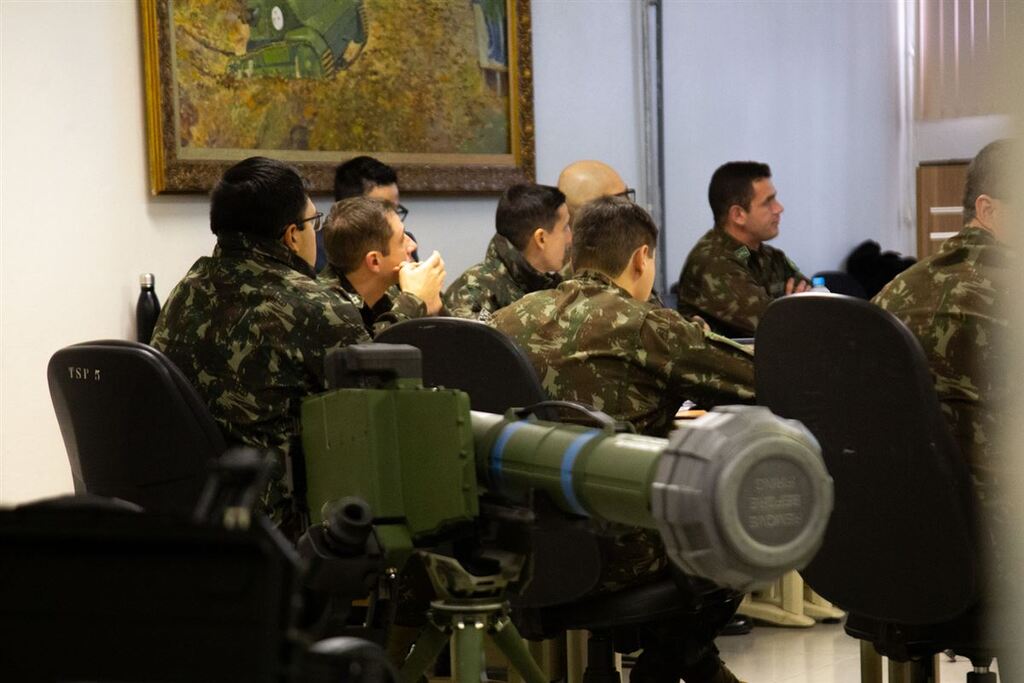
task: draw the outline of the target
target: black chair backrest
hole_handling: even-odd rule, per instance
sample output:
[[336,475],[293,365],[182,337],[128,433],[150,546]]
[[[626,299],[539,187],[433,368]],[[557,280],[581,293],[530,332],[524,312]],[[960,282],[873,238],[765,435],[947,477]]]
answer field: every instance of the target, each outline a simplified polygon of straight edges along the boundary
[[841,271],[821,271],[814,274],[814,277],[823,277],[825,280],[825,285],[831,293],[841,294],[863,299],[869,298],[860,282],[848,273]]
[[441,386],[461,390],[470,395],[471,409],[502,414],[509,408],[531,405],[547,398],[534,369],[523,351],[503,333],[478,321],[456,318],[430,317],[404,321],[386,329],[375,337],[376,342],[396,344],[408,344],[421,349],[423,360],[423,382],[425,386]]
[[147,345],[118,340],[87,342],[67,347],[52,355],[47,371],[50,393],[71,466],[75,491],[128,500],[148,510],[191,514],[206,480],[209,462],[225,450],[225,441],[207,408],[183,374],[163,354]]
[[246,531],[228,531],[174,516],[126,511],[106,500],[44,502],[12,510],[0,510],[0,574],[0,630],[5,634],[0,661],[5,680],[58,681],[246,681],[271,683],[284,680],[287,635],[293,611],[299,566],[283,540],[262,521]]
[[922,624],[946,620],[964,611],[976,600],[978,577],[976,538],[973,523],[973,494],[967,467],[941,415],[931,375],[919,343],[898,319],[867,301],[839,295],[810,293],[779,299],[770,306],[759,324],[755,357],[757,401],[784,417],[801,420],[819,440],[827,466],[834,481],[835,504],[821,551],[802,573],[817,592],[850,612],[895,623]]

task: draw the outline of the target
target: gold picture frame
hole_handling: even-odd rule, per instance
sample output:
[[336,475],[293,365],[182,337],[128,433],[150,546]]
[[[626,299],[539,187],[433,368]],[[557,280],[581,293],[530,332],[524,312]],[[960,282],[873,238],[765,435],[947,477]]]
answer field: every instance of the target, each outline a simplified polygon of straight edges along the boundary
[[335,166],[350,158],[367,153],[396,168],[403,192],[458,193],[499,192],[512,183],[533,181],[535,168],[530,0],[166,0],[141,0],[150,185],[152,193],[206,193],[229,166],[248,156],[265,155],[293,164],[317,193],[331,193]]

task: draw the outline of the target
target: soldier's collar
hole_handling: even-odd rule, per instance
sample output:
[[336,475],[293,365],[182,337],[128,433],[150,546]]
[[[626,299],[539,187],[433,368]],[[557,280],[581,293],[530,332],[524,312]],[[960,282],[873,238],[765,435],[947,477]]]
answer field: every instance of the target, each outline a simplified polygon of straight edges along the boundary
[[619,285],[608,275],[598,270],[592,269],[584,268],[574,274],[573,279],[598,283],[606,288],[614,290],[627,298],[632,298],[632,294]]
[[341,287],[346,293],[351,301],[357,308],[361,308],[365,305],[365,301],[345,274],[332,265],[328,265],[331,275],[336,278]]
[[977,242],[990,242],[994,243],[999,241],[994,232],[984,227],[975,225],[964,226],[959,235],[966,239]]
[[486,259],[499,261],[508,272],[511,278],[525,290],[529,292],[552,288],[556,287],[562,280],[562,276],[558,273],[542,273],[529,264],[519,250],[504,236],[495,234],[489,244]]
[[731,235],[723,227],[716,227],[712,229],[719,240],[730,253],[745,264],[749,261],[753,253],[749,248]]
[[218,233],[217,244],[214,250],[214,256],[235,256],[245,258],[256,258],[280,262],[301,273],[315,279],[316,275],[315,271],[306,261],[280,241],[239,232]]

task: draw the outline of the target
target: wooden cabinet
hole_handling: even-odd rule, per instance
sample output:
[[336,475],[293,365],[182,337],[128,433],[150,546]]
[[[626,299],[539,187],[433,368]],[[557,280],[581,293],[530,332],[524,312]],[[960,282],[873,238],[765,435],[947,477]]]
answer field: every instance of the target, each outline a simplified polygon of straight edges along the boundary
[[963,225],[962,204],[964,183],[969,160],[947,160],[922,162],[917,168],[917,259],[922,259],[938,251],[942,242],[959,232]]

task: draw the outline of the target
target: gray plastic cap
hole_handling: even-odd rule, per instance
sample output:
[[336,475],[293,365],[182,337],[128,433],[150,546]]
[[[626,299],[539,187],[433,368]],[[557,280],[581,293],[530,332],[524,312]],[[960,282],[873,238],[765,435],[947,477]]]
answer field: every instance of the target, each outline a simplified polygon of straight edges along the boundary
[[772,581],[788,571],[806,567],[821,545],[833,503],[832,481],[822,460],[818,441],[800,422],[778,418],[766,408],[754,406],[721,406],[673,433],[658,462],[651,488],[652,511],[670,559],[688,574],[704,577],[719,585],[743,591]]
[[154,274],[150,273],[142,273],[139,277],[139,282],[142,287],[153,287],[155,282]]

